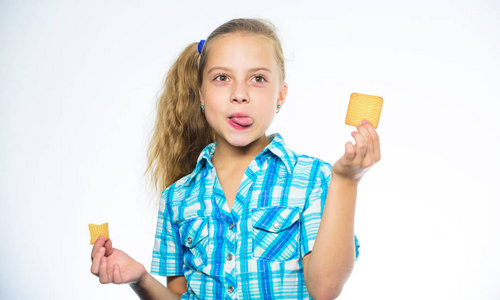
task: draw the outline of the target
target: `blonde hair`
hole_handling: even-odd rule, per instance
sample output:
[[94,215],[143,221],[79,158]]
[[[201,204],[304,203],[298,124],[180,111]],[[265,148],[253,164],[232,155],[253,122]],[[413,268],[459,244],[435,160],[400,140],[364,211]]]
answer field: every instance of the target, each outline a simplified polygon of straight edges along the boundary
[[200,55],[198,51],[198,43],[192,43],[182,52],[167,74],[162,92],[157,103],[157,116],[153,134],[148,149],[148,165],[146,171],[150,173],[151,179],[157,191],[160,192],[182,177],[192,172],[196,165],[197,158],[204,147],[215,140],[215,136],[200,109],[199,89],[203,80],[203,73],[212,43],[219,37],[225,34],[240,32],[259,35],[268,39],[275,50],[276,58],[281,74],[281,80],[284,81],[285,75],[284,58],[280,41],[275,31],[275,27],[269,21],[254,19],[234,19],[223,24],[213,31],[207,39]]

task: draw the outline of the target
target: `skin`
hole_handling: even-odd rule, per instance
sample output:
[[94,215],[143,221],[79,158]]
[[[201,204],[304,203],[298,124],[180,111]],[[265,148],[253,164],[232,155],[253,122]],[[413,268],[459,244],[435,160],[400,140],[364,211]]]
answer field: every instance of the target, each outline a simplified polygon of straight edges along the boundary
[[104,237],[100,236],[94,245],[91,252],[91,273],[97,276],[102,284],[112,283],[119,284],[129,284],[141,299],[180,299],[180,296],[167,288],[148,273],[143,265],[133,259],[124,252],[116,248],[112,248],[112,243],[110,239],[105,241]]
[[[200,90],[200,99],[205,108],[205,116],[216,135],[217,147],[212,160],[225,195],[229,209],[231,208],[243,175],[249,163],[269,142],[265,133],[272,122],[278,105],[283,106],[289,88],[281,79],[280,72],[275,59],[273,48],[265,38],[251,34],[233,33],[224,35],[213,41],[203,76],[203,81]],[[344,155],[333,165],[331,182],[321,222],[313,250],[303,257],[304,276],[310,296],[315,299],[335,299],[339,295],[353,268],[355,255],[354,242],[354,216],[358,183],[366,172],[380,159],[380,143],[376,131],[368,121],[363,121],[352,134],[356,143],[346,142]],[[100,283],[129,283],[136,293],[143,299],[178,299],[187,290],[187,280],[182,276],[167,277],[168,289],[150,275],[145,268],[122,251],[112,247],[111,241],[100,237],[93,247],[91,272],[99,277]],[[248,127],[236,129],[231,124],[231,116],[236,113],[244,114]]]
[[[269,142],[266,133],[275,116],[277,107],[284,104],[288,88],[287,84],[281,81],[281,75],[272,46],[265,38],[257,35],[237,33],[222,35],[212,45],[204,72],[200,95],[201,103],[205,108],[205,117],[216,135],[217,146],[212,161],[225,195],[230,210],[245,170],[251,161]],[[235,114],[243,114],[251,120],[252,124],[244,129],[236,129],[232,126],[230,117]]]
[[326,200],[322,218],[313,250],[303,257],[304,275],[308,290],[313,299],[334,299],[339,296],[352,271],[355,259],[354,236],[354,218],[358,184],[363,176],[381,158],[379,138],[373,126],[365,119],[352,134],[355,144],[348,142],[345,147],[345,153],[334,165],[332,169],[332,178]]

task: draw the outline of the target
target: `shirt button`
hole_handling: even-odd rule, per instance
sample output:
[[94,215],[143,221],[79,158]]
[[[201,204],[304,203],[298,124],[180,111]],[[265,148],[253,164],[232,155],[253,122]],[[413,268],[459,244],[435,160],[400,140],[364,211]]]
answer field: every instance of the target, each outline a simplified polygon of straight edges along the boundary
[[192,238],[190,237],[187,238],[187,243],[190,244],[192,244]]
[[229,293],[233,293],[234,291],[234,287],[233,286],[229,286],[227,290]]
[[229,225],[229,229],[232,230],[234,226],[234,223],[230,223]]
[[228,262],[229,261],[232,261],[233,257],[233,254],[229,253],[231,254],[228,254],[226,258]]
[[276,221],[273,223],[273,227],[276,229],[278,229],[280,227],[280,223]]

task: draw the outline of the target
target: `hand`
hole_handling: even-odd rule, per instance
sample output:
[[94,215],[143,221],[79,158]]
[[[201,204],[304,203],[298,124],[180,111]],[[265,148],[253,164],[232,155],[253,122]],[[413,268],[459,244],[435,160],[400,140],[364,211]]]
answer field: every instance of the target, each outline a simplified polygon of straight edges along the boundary
[[91,267],[91,273],[99,277],[99,281],[103,284],[114,282],[115,284],[130,283],[136,283],[140,281],[147,272],[143,265],[139,263],[130,257],[124,252],[118,249],[112,247],[112,243],[109,238],[106,242],[103,236],[100,236],[95,243],[91,253],[92,264]]
[[357,126],[357,131],[353,131],[351,134],[355,140],[355,146],[350,142],[346,143],[345,148],[345,153],[334,165],[332,169],[334,178],[335,177],[349,180],[357,184],[363,176],[373,165],[381,159],[379,137],[372,124],[366,120],[363,120],[362,124]]

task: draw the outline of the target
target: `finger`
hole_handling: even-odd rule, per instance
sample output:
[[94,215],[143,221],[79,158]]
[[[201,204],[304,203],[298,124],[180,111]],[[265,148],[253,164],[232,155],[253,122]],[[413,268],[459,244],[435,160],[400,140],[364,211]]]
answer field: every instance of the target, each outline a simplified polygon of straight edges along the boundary
[[103,247],[104,241],[104,235],[103,237],[102,235],[98,237],[94,244],[93,248],[91,252],[91,259],[93,259],[97,252]]
[[123,283],[123,280],[119,265],[117,264],[116,263],[113,267],[113,281],[115,284],[119,284]]
[[367,120],[364,120],[363,125],[359,125],[357,126],[358,130],[363,137],[363,138],[366,143],[366,152],[364,156],[362,158],[360,166],[363,168],[367,168],[373,165],[374,163],[374,156],[373,141],[371,137],[371,134],[367,126],[368,126]]
[[105,256],[109,256],[113,253],[114,249],[112,248],[112,244],[111,239],[108,239],[104,244],[105,250],[106,248]]
[[363,137],[363,138],[366,143],[367,149],[367,153],[371,153],[373,150],[373,142],[371,138],[371,135],[368,129],[365,125],[358,125],[357,127],[358,131]]
[[355,152],[355,156],[351,163],[354,165],[360,165],[366,154],[367,149],[367,145],[361,133],[355,131],[351,133],[355,140],[355,147],[354,145]]
[[98,249],[92,260],[91,269],[91,273],[97,276],[99,275],[99,270],[100,264],[102,257],[104,257],[105,250],[104,247],[102,247]]
[[355,152],[353,144],[351,142],[347,142],[345,146],[345,151],[344,158],[349,161],[351,161],[353,160],[355,156]]
[[379,161],[381,158],[380,142],[378,134],[372,124],[366,120],[362,122],[366,127],[370,133],[371,139],[372,140],[374,156],[375,162]]
[[110,277],[107,270],[107,258],[104,256],[103,256],[100,261],[99,268],[99,279],[100,283],[105,284],[111,282]]

